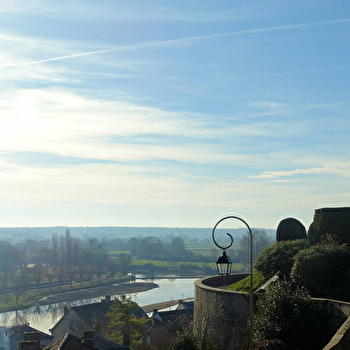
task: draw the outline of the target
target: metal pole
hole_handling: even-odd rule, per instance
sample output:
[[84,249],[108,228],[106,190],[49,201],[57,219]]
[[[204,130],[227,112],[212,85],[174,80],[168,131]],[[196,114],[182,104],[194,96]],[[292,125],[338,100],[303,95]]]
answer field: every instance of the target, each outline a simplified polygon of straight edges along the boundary
[[219,246],[215,240],[214,234],[215,230],[221,222],[227,219],[235,219],[243,222],[248,229],[249,234],[250,238],[250,282],[249,305],[249,350],[253,350],[253,311],[254,313],[253,304],[253,235],[251,229],[246,221],[241,218],[237,216],[233,216],[229,215],[219,220],[214,227],[212,233],[212,237],[216,245],[222,249],[226,249],[232,245],[233,241],[232,235],[228,233],[227,234],[230,238],[231,241],[228,246],[224,248]]

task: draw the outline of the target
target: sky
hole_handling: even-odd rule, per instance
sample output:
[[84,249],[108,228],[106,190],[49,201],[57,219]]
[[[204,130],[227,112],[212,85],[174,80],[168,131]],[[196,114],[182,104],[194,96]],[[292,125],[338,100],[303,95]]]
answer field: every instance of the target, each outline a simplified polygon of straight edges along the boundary
[[246,219],[252,227],[274,228],[283,217],[296,217],[308,227],[316,208],[334,206],[350,206],[350,117],[350,2],[336,0],[198,1],[129,0],[71,1],[36,0],[32,1],[0,0],[0,227],[45,226],[126,226],[211,227],[225,214],[234,213]]

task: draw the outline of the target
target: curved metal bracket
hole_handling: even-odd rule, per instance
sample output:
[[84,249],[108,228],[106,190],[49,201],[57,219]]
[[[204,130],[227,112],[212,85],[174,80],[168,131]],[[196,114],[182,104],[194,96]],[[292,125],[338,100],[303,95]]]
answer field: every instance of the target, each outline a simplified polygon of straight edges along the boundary
[[245,225],[248,229],[250,235],[250,239],[252,242],[252,232],[249,226],[246,221],[239,217],[229,215],[231,216],[227,216],[219,220],[214,227],[212,233],[212,238],[216,246],[223,250],[227,249],[231,247],[233,243],[233,238],[231,234],[229,233],[226,234],[230,237],[230,243],[225,247],[220,246],[215,239],[215,234],[214,236],[215,231],[219,224],[228,219],[236,219],[244,223]]
[[230,238],[230,243],[226,246],[224,247],[219,245],[215,239],[215,234],[214,236],[215,230],[219,224],[222,220],[220,220],[214,227],[212,233],[212,238],[216,246],[221,249],[225,250],[231,247],[233,243],[233,238],[231,234],[230,233],[226,233]]

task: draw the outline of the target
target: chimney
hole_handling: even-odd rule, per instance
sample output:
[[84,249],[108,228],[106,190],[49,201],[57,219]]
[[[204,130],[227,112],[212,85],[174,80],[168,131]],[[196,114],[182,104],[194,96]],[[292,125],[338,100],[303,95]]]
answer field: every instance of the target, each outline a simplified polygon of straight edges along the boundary
[[94,330],[84,330],[83,333],[83,337],[84,343],[92,348],[94,348],[95,342],[95,334]]
[[[40,332],[36,331],[32,331],[34,332],[24,332],[23,336],[24,342],[27,342],[27,344],[25,347],[26,350],[33,350],[40,349]],[[31,345],[30,346],[30,347],[27,346]]]
[[19,342],[19,350],[40,350],[40,343],[36,340],[24,340]]
[[40,332],[36,331],[32,331],[34,332],[24,332],[24,340],[27,341],[36,341],[40,342]]
[[110,301],[111,299],[110,295],[106,295],[106,301]]

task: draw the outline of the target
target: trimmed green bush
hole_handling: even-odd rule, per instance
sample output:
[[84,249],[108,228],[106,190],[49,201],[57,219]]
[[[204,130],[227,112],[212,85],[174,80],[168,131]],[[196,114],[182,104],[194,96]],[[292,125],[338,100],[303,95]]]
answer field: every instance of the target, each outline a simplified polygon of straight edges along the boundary
[[309,247],[309,242],[305,239],[299,239],[301,240],[285,241],[279,242],[275,244],[264,249],[257,258],[255,262],[254,267],[265,279],[269,279],[278,272],[279,272],[281,276],[289,276],[292,269],[293,263],[293,258],[299,251]]
[[295,262],[291,274],[291,278],[296,282],[303,285],[314,295],[322,295],[334,297],[350,299],[350,284],[349,280],[350,274],[350,250],[346,245],[324,244],[317,244],[307,249],[301,250],[295,257]]

